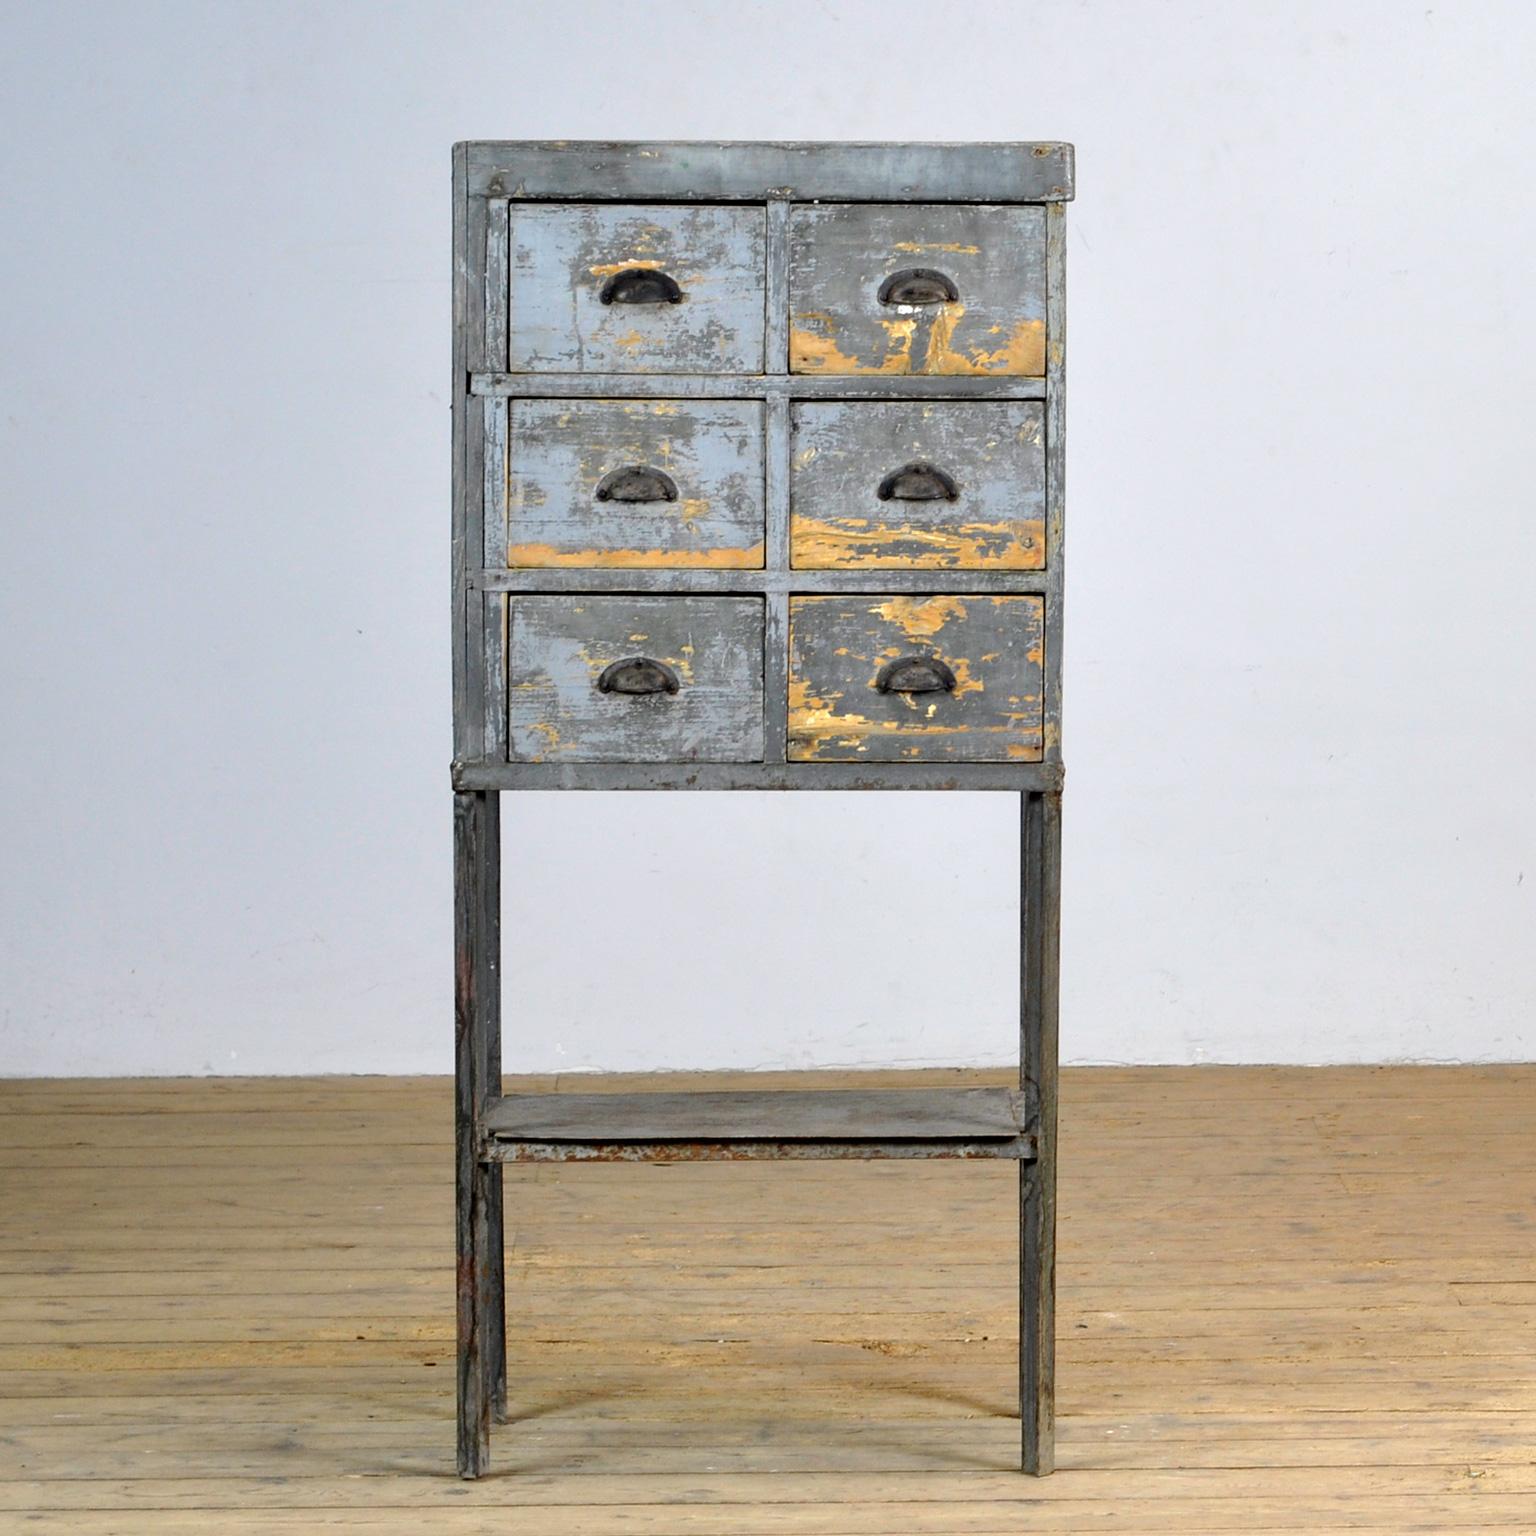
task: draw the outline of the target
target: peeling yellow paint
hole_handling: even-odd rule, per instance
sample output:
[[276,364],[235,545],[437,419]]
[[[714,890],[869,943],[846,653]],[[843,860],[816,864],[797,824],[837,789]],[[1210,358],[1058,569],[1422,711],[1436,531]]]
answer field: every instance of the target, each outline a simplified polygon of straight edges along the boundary
[[1007,570],[1036,570],[1044,568],[1044,524],[1042,519],[1022,519],[999,522],[969,522],[930,527],[880,523],[853,517],[822,520],[796,514],[791,519],[791,564],[802,569],[872,568],[914,569],[931,568],[991,568]]
[[761,541],[747,548],[682,549],[676,548],[620,549],[567,549],[547,543],[518,543],[508,546],[508,565],[517,568],[555,568],[584,567],[614,569],[658,568],[697,569],[760,569],[764,566],[765,546]]
[[658,259],[641,256],[635,256],[620,261],[590,266],[588,270],[593,277],[603,279],[628,270],[638,269],[659,270],[666,264]]
[[[964,302],[938,305],[894,319],[872,317],[886,333],[886,348],[876,362],[842,349],[837,341],[838,319],[823,312],[801,312],[792,316],[790,344],[792,372],[859,375],[874,374],[948,376],[1018,375],[1039,376],[1045,372],[1045,328],[1042,320],[1020,320],[1006,335],[1001,345],[990,349],[957,343],[956,332],[967,311]],[[1003,334],[998,327],[984,334]]]
[[898,628],[905,637],[911,640],[932,640],[949,622],[965,619],[971,598],[954,595],[943,595],[932,597],[893,597],[872,603],[868,611]]
[[946,242],[925,243],[921,242],[896,242],[892,247],[895,251],[912,254],[941,252],[954,254],[979,255],[981,248],[973,244]]
[[[996,705],[985,704],[988,680],[967,650],[967,621],[979,607],[1015,605],[1023,623],[1040,626],[1044,603],[1035,595],[940,596],[871,598],[805,597],[791,599],[787,755],[791,761],[878,759],[1039,760],[1043,754],[1040,694],[1003,694]],[[939,655],[955,673],[956,685],[947,696],[878,693],[874,685],[882,662],[916,649]],[[839,645],[830,653],[849,664],[828,678],[807,677],[801,639],[819,611],[837,615],[841,627],[861,613],[869,614],[868,646]],[[985,664],[1003,661],[1004,653],[988,651]],[[1018,675],[993,676],[1005,689]],[[1039,645],[1025,659],[1038,667]],[[845,700],[842,689],[855,678],[853,690]],[[978,699],[972,708],[962,704],[969,697]]]

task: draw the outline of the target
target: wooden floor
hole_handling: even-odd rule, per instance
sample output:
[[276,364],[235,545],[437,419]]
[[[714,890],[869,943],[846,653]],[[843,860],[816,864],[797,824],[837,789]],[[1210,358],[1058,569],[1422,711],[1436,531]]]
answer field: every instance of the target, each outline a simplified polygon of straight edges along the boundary
[[[575,1536],[1096,1532],[1536,1532],[1536,1068],[1202,1069],[1080,1070],[1063,1075],[1058,1473],[1038,1482],[1014,1473],[1015,1167],[996,1163],[525,1167],[507,1169],[512,1423],[493,1432],[493,1476],[465,1485],[453,1475],[452,1111],[447,1080],[54,1081],[0,1084],[0,1532],[132,1533],[370,1531]],[[897,1082],[998,1082],[999,1076],[926,1073]],[[870,1079],[840,1072],[815,1082],[847,1087]]]

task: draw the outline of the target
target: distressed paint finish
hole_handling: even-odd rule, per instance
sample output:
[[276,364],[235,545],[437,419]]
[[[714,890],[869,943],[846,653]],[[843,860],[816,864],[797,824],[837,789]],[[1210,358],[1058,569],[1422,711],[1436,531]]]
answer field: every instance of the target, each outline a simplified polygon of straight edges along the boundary
[[[749,401],[590,400],[586,401],[513,400],[509,406],[508,565],[516,567],[680,568],[761,569],[764,561],[763,405]],[[630,502],[596,499],[604,476],[631,464],[662,470],[677,485],[676,501]]]
[[[1035,1474],[1052,1468],[1055,1096],[1063,530],[1064,200],[1072,195],[1073,153],[1068,145],[539,144],[460,145],[454,157],[454,784],[465,815],[456,848],[459,905],[459,1470],[470,1477],[487,1470],[488,1418],[505,1414],[500,1173],[504,1161],[954,1157],[1020,1159],[1020,1463]],[[1012,790],[1022,800],[1021,1078],[1000,1126],[891,1126],[881,1092],[817,1099],[813,1125],[782,1092],[757,1107],[687,1105],[670,1119],[606,1094],[575,1141],[550,1126],[506,1124],[500,1070],[497,793],[540,790]],[[653,535],[632,484],[589,516],[603,449],[625,470],[659,457],[643,431],[672,412],[692,413],[693,435],[653,469],[674,479],[688,537]],[[867,502],[882,476],[915,462],[936,464],[959,483],[952,500]],[[760,454],[755,516],[717,489],[736,450]],[[632,267],[666,303],[601,305],[602,285]],[[818,431],[817,453],[797,466],[792,415],[802,418],[802,453]],[[859,454],[885,446],[903,462],[860,467]],[[906,295],[881,306],[880,288],[907,272]],[[1024,422],[1028,443],[976,425]],[[689,497],[690,462],[712,490]],[[514,414],[533,453],[518,458]]]
[[[765,213],[761,208],[677,206],[533,205],[513,203],[510,220],[509,295],[509,368],[510,372],[701,373],[758,373],[762,369],[764,338]],[[680,303],[601,303],[600,292],[610,276],[632,268],[665,272],[682,287]]]
[[[1043,602],[1039,597],[953,594],[923,598],[883,597],[799,597],[790,602],[789,757],[791,761],[1036,761],[1042,756]],[[940,658],[953,672],[957,683],[951,692],[881,693],[875,678],[886,662],[912,655]]]
[[[759,598],[509,596],[508,645],[509,758],[514,762],[755,762],[763,757],[763,604]],[[679,692],[638,695],[600,692],[597,680],[610,663],[640,655],[668,666],[680,682]]]
[[[791,482],[791,558],[796,568],[885,568],[1039,570],[1045,563],[1043,407],[1033,402],[886,402],[882,403],[800,403],[794,407]],[[928,462],[950,475],[958,487],[958,498],[921,501],[881,500],[876,492],[885,475],[912,462]]]
[[858,200],[900,202],[941,194],[953,201],[1034,203],[1070,199],[1074,194],[1074,146],[1059,142],[897,143],[715,142],[681,141],[576,141],[472,142],[457,147],[467,159],[469,192],[475,197],[552,198],[582,201],[723,200],[758,202],[771,197],[810,201]]
[[569,1143],[680,1142],[896,1141],[907,1140],[1014,1141],[1025,1132],[1024,1093],[997,1087],[965,1088],[925,1087],[888,1090],[874,1096],[857,1090],[767,1090],[615,1093],[525,1093],[504,1095],[485,1118],[485,1131],[495,1139]]
[[[1045,370],[1045,217],[1042,208],[922,204],[899,206],[849,204],[795,207],[792,211],[790,254],[791,372],[818,374],[1042,375]],[[914,267],[943,271],[959,291],[957,300],[928,305],[880,304],[877,294],[885,278]]]

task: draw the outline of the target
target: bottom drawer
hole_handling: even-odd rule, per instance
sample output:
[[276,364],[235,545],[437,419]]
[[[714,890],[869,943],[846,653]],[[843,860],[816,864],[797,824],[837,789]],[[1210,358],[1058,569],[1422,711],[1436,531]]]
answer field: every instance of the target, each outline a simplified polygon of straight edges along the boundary
[[789,761],[1037,761],[1043,756],[1043,598],[1032,595],[1002,596],[948,595],[927,597],[813,596],[790,599],[788,754]]
[[512,595],[507,602],[508,757],[515,762],[752,762],[763,758],[763,603],[757,598]]

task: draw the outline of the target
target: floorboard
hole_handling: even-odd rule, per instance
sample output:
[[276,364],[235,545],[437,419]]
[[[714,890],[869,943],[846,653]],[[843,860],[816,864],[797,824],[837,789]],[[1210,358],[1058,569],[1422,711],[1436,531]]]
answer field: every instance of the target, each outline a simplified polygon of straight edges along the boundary
[[[1002,1536],[1002,1532],[1271,1533],[1536,1532],[1536,1067],[1081,1069],[1062,1074],[1058,1473],[1039,1481],[1015,1473],[1016,1169],[1006,1162],[508,1165],[510,1424],[493,1432],[493,1476],[469,1486],[453,1476],[452,1088],[444,1078],[0,1081],[0,1531],[120,1533],[480,1532],[543,1536]],[[993,1087],[1000,1073],[696,1074],[688,1082],[709,1090]],[[676,1077],[506,1079],[510,1092],[640,1092],[679,1087]]]

